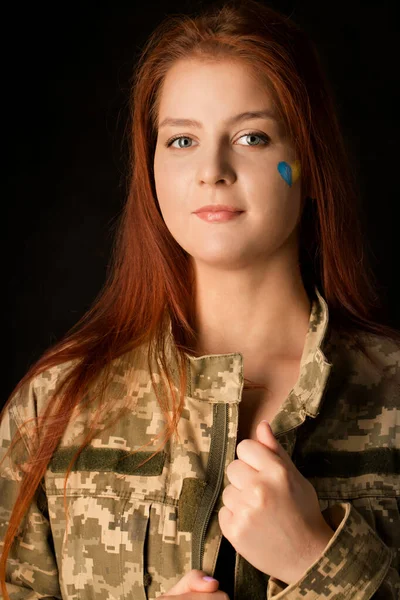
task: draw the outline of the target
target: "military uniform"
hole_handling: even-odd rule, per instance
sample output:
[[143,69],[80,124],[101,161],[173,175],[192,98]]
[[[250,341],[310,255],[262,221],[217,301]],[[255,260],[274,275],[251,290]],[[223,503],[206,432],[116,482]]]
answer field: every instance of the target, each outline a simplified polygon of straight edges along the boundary
[[[167,592],[192,567],[214,575],[222,536],[218,521],[223,488],[229,484],[225,470],[235,457],[239,409],[243,386],[243,356],[239,352],[197,357],[187,354],[188,380],[183,410],[178,427],[179,439],[170,440],[161,452],[140,466],[162,444],[159,440],[132,456],[128,452],[139,448],[164,430],[165,420],[157,400],[149,369],[153,371],[155,385],[160,384],[160,363],[146,367],[145,345],[113,361],[112,379],[105,392],[112,401],[110,414],[129,401],[133,409],[108,428],[102,428],[79,456],[67,480],[68,522],[64,510],[63,499],[66,468],[83,440],[93,408],[90,403],[76,407],[60,443],[51,460],[8,558],[7,585],[11,599],[64,598],[70,600],[152,600]],[[351,338],[330,328],[328,306],[316,287],[298,379],[271,424],[274,435],[292,458],[295,465],[316,489],[321,510],[335,533],[323,552],[298,581],[288,585],[259,571],[235,552],[232,570],[234,596],[230,600],[398,599],[400,591],[399,563],[400,559],[399,463],[400,445],[400,347],[386,337],[362,333],[375,364],[367,359],[353,343]],[[71,361],[52,368],[35,377],[14,396],[1,422],[0,459],[5,453],[15,432],[20,429],[26,450],[34,448],[38,441],[34,428],[22,428],[24,422],[41,413],[60,379],[72,365]],[[0,466],[0,539],[3,538],[22,474],[14,457],[21,454],[21,444]],[[170,353],[175,386],[178,390],[178,371]]]

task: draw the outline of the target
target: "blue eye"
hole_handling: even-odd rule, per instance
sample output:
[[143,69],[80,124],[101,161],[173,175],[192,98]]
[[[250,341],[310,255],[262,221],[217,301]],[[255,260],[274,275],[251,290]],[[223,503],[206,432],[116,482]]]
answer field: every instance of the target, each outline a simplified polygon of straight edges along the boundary
[[258,144],[260,143],[252,144],[248,144],[252,146],[255,145],[266,145],[270,141],[268,136],[264,135],[265,134],[260,134],[256,132],[250,132],[245,134],[244,134],[238,139],[240,139],[243,137],[254,137],[263,140],[264,144]]
[[[270,139],[267,135],[251,131],[242,135],[237,139],[241,139],[243,137],[255,137],[261,139],[263,143],[247,144],[251,146],[266,145],[269,143]],[[179,135],[181,136],[176,136],[166,142],[165,146],[169,147],[177,140],[186,139],[191,140],[193,139],[188,136]],[[187,146],[179,146],[181,149],[185,147],[187,148],[191,146],[185,145]]]
[[[182,139],[192,139],[187,136],[176,136],[167,142],[166,145],[168,147],[170,147],[174,141]],[[182,147],[181,145],[180,147]]]

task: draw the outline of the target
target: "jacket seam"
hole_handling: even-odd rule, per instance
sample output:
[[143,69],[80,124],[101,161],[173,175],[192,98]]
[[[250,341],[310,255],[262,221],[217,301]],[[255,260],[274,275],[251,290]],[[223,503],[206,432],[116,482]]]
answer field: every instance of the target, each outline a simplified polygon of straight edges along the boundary
[[[159,497],[153,496],[140,495],[133,493],[125,492],[120,494],[116,493],[102,493],[97,490],[93,492],[80,488],[71,489],[70,487],[66,494],[66,497],[79,497],[83,496],[104,498],[127,499],[136,499],[140,501],[156,502],[157,503],[168,506],[178,507],[178,500],[164,497],[166,495],[160,495]],[[59,489],[55,490],[47,487],[46,492],[48,497],[63,497],[64,495],[63,490]]]

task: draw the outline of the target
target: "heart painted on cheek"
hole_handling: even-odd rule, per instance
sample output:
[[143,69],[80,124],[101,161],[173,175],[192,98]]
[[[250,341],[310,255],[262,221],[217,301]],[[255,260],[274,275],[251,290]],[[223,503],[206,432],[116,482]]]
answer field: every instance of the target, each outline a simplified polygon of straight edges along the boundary
[[278,171],[286,183],[291,187],[293,183],[294,183],[299,179],[300,175],[300,163],[297,159],[292,165],[284,161],[279,162],[277,166]]

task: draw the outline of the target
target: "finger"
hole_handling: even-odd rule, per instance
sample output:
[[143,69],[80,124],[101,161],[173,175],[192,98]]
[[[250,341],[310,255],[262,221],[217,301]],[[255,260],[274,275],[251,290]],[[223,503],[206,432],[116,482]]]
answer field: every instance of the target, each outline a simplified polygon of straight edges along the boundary
[[274,464],[282,464],[283,460],[277,454],[260,442],[252,439],[244,439],[237,445],[236,450],[238,458],[254,469],[258,471],[268,470],[273,467]]
[[182,594],[186,594],[192,592],[201,592],[214,593],[218,588],[219,584],[218,580],[213,579],[208,581],[203,579],[203,577],[207,576],[207,573],[201,570],[192,569],[188,572],[170,589],[163,595],[166,597]]
[[222,501],[224,505],[233,513],[237,510],[241,503],[241,491],[232,485],[227,485],[224,489],[222,495]]
[[255,483],[255,477],[257,474],[259,472],[242,460],[236,459],[230,463],[227,468],[226,473],[230,483],[240,490],[248,489],[253,487]]
[[270,425],[265,419],[258,424],[256,431],[257,436],[257,440],[281,457],[282,460],[288,462],[292,462],[290,457],[286,451],[279,442],[274,435]]
[[[186,593],[182,595],[181,594],[177,595],[169,596],[170,600],[231,600],[226,593],[221,591],[216,591],[211,593],[207,592],[202,592]],[[161,600],[167,596],[157,596],[157,600]]]
[[227,533],[231,531],[231,528],[234,517],[233,513],[225,506],[222,506],[218,512],[218,519],[220,527],[222,532],[225,537],[229,538],[229,533]]

